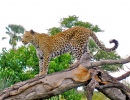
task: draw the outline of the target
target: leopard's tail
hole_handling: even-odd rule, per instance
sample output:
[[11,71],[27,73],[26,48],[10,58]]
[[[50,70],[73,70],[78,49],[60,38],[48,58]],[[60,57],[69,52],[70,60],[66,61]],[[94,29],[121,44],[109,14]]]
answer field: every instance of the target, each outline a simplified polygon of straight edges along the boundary
[[101,43],[98,39],[94,32],[91,31],[90,37],[91,36],[95,42],[99,47],[100,48],[103,50],[107,52],[109,52],[113,51],[117,49],[118,45],[119,44],[117,40],[113,39],[108,42],[116,44],[111,48],[107,48],[102,44]]

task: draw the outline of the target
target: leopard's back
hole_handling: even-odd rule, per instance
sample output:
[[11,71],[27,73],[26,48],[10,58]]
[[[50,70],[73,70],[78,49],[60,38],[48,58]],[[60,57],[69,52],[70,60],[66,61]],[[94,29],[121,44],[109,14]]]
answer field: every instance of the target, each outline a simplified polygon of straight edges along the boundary
[[83,50],[85,45],[87,45],[88,38],[90,37],[90,32],[88,29],[86,34],[86,28],[82,27],[79,27],[77,26],[59,33],[55,35],[50,37],[51,39],[51,44],[52,48],[51,46],[52,57],[53,57],[63,54],[67,52],[70,52],[76,56],[76,58],[80,58],[84,50]]
[[108,52],[110,52],[114,50],[118,47],[118,41],[114,39],[110,41],[110,43],[114,43],[115,45],[111,48],[107,48],[103,45],[100,42],[94,32],[89,29],[88,29],[84,27],[76,26],[77,27],[73,27],[69,29],[59,33],[55,35],[50,37],[51,38],[52,46],[51,48],[53,53],[54,54],[52,54],[54,58],[55,56],[63,54],[67,52],[72,52],[72,54],[74,54],[77,59],[80,59],[83,53],[85,52],[89,52],[88,45],[89,38],[92,37],[95,42],[99,47],[100,48],[105,51]]

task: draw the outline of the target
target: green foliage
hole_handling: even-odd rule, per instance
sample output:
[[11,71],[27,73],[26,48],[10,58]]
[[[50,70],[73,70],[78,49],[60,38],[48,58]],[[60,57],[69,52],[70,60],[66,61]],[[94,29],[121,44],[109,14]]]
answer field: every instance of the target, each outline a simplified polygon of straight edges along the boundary
[[97,26],[99,25],[94,25],[88,22],[84,22],[79,20],[77,16],[73,15],[74,16],[69,16],[66,18],[61,19],[60,23],[63,29],[64,28],[70,28],[74,26],[82,26],[90,29],[95,32],[100,32],[104,31],[102,30]]
[[12,70],[10,70],[6,68],[7,69],[1,69],[0,67],[0,91],[7,87],[8,87],[13,84],[13,80],[15,80],[15,78],[14,71]]
[[50,35],[54,35],[62,31],[63,30],[59,27],[55,27],[48,29],[48,31]]
[[49,69],[49,73],[52,73],[61,71],[66,69],[69,68],[69,64],[71,63],[71,56],[68,52],[67,54],[64,54],[58,57],[52,59],[50,63]]
[[45,100],[67,100],[63,98],[62,95],[57,95],[59,96],[54,96],[48,99]]
[[94,92],[94,94],[92,100],[111,100],[108,98],[100,92]]
[[[26,80],[31,78],[34,77],[35,74],[38,73],[38,57],[37,59],[35,48],[33,46],[29,45],[27,48],[23,46],[17,49],[18,50],[10,49],[8,52],[5,48],[3,51],[0,55],[0,70],[1,68],[0,74],[1,72],[0,77],[0,79],[3,78],[1,79],[6,78],[4,79],[8,78],[7,76],[9,76],[10,79],[10,75],[12,80],[13,77],[13,79],[11,83],[12,84],[16,83],[17,82]],[[37,69],[36,67],[37,65]]]
[[68,91],[63,93],[63,97],[67,100],[82,100],[81,97],[82,99],[82,94],[80,94],[76,91],[78,90],[72,89]]
[[82,100],[82,98],[83,94],[79,94],[77,90],[73,89],[72,89],[68,91],[63,93],[60,95],[51,97],[51,98],[45,100]]
[[[94,59],[98,61],[101,60],[106,60],[104,59],[108,60],[106,59],[116,60],[121,58],[115,51],[111,52],[106,52],[102,50],[98,50],[98,51],[94,57]],[[106,65],[108,64],[101,66],[100,67],[105,70],[110,72],[114,72],[118,71],[122,68],[122,64],[116,65]]]
[[71,28],[71,27],[76,25],[74,24],[78,21],[78,17],[74,15],[72,16],[67,17],[69,18],[65,18],[61,19],[60,23],[62,27],[67,28]]
[[9,24],[7,28],[6,26],[7,31],[10,32],[12,31],[13,32],[15,33],[13,34],[18,33],[16,34],[21,34],[22,33],[23,34],[25,29],[24,28],[23,26],[14,24]]

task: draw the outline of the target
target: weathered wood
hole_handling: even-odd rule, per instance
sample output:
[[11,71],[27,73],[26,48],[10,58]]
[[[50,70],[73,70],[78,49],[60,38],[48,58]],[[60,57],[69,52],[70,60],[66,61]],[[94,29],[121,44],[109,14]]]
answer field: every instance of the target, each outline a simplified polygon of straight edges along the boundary
[[76,67],[78,68],[68,70],[66,71],[61,72],[48,75],[34,78],[24,82],[22,82],[15,84],[11,87],[6,89],[2,92],[0,94],[0,100],[12,100],[10,99],[17,100],[29,100],[41,98],[47,98],[51,96],[56,95],[73,88],[76,87],[80,86],[86,83],[87,80],[90,79],[90,75],[87,69],[81,66]]
[[129,71],[124,74],[116,78],[118,81],[125,79],[130,76],[130,71]]
[[0,100],[31,100],[43,98],[43,99],[51,97],[51,96],[61,94],[61,93],[73,88],[80,86],[87,85],[86,92],[88,87],[91,91],[88,97],[91,98],[88,100],[91,100],[93,91],[95,88],[102,92],[103,93],[108,97],[113,100],[130,100],[130,89],[119,82],[118,81],[117,79],[111,76],[106,72],[95,66],[99,66],[105,64],[121,64],[126,63],[130,61],[130,57],[126,58],[128,59],[114,60],[105,60],[96,62],[92,62],[90,61],[90,57],[87,53],[82,56],[81,60],[73,64],[73,68],[60,72],[55,73],[44,76],[36,77],[32,79],[22,82],[20,82],[0,92]]

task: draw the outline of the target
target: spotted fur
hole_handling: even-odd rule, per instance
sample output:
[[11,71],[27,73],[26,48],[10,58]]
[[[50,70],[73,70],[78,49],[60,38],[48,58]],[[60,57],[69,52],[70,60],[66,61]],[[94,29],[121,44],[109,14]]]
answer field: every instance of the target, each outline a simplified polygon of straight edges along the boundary
[[23,43],[26,44],[30,43],[34,45],[36,49],[38,58],[39,58],[39,66],[40,70],[39,75],[43,75],[47,74],[47,72],[49,64],[50,59],[59,55],[63,54],[67,52],[71,52],[77,59],[78,60],[79,60],[84,52],[89,52],[88,45],[88,41],[90,37],[93,38],[93,39],[98,46],[103,50],[107,52],[110,52],[114,50],[118,47],[118,41],[114,39],[109,42],[116,44],[111,48],[107,48],[103,45],[100,42],[94,33],[89,29],[83,27],[77,26],[75,27],[73,27],[57,34],[52,36],[50,36],[46,34],[40,34],[36,32],[32,31],[34,30],[26,31],[25,33],[22,40]]

